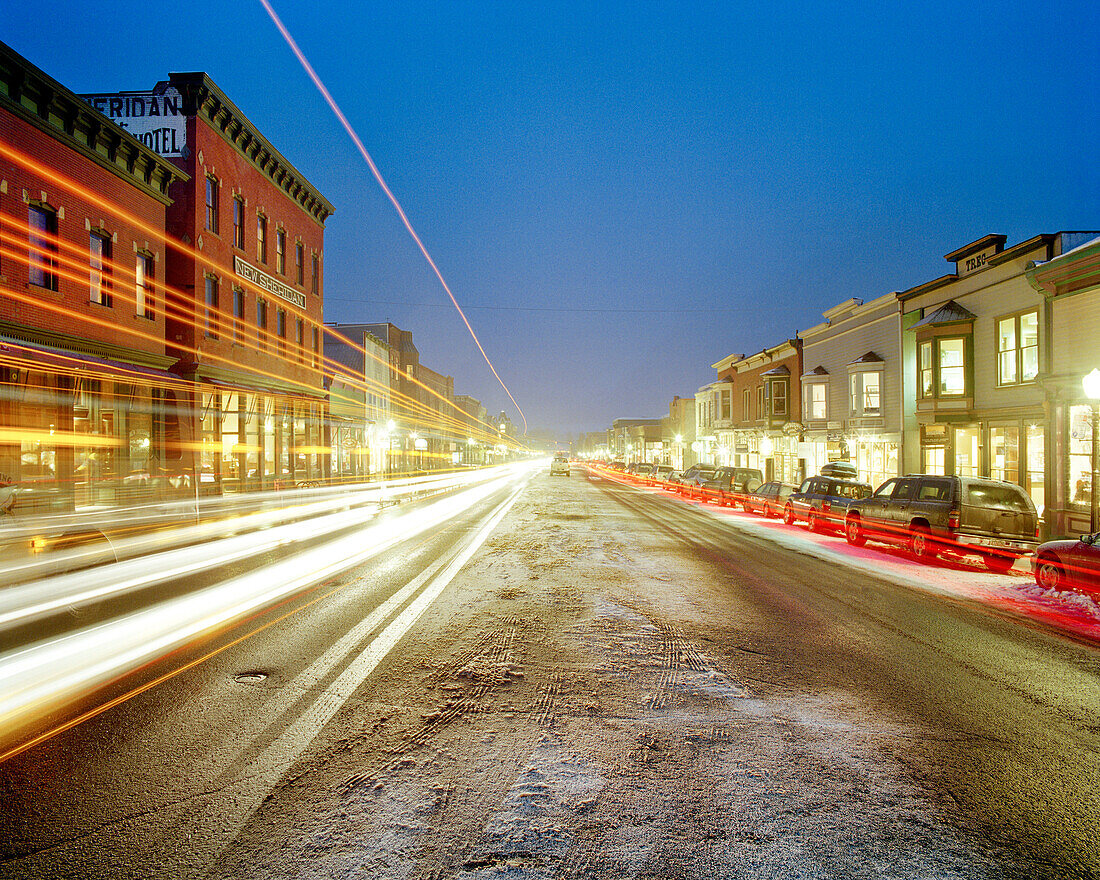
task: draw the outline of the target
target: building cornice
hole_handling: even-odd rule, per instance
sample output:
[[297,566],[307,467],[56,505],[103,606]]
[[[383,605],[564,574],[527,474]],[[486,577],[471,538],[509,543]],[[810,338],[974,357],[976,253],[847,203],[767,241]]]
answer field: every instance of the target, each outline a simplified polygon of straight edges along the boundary
[[69,351],[161,370],[166,370],[178,360],[173,356],[137,350],[127,347],[70,335],[62,332],[42,329],[0,319],[0,335],[30,343],[48,346],[64,351]]
[[320,193],[258,130],[204,72],[170,74],[169,83],[181,93],[185,115],[198,117],[322,226],[335,209]]
[[949,262],[957,262],[973,254],[978,253],[991,247],[1002,248],[1007,239],[1007,235],[999,234],[989,234],[948,254],[944,255],[944,259]]
[[189,180],[189,176],[171,162],[158,155],[74,93],[44,73],[5,44],[0,41],[0,107],[98,165],[165,205],[172,204],[167,190],[173,182]]
[[1025,271],[1025,276],[1033,289],[1049,298],[1071,295],[1089,290],[1100,288],[1100,237],[1094,241],[1050,261],[1041,263],[1029,262]]
[[900,302],[904,302],[919,295],[933,291],[946,286],[959,280],[959,275],[952,273],[903,291],[897,292],[896,297]]

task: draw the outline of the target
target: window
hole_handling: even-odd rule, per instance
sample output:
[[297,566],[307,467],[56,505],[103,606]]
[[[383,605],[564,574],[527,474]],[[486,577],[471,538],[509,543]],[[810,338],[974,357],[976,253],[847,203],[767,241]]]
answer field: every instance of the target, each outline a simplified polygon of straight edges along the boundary
[[312,329],[312,367],[315,369],[319,367],[320,355],[320,331],[319,327],[315,326]]
[[57,261],[57,212],[48,207],[31,205],[28,213],[29,233],[29,283],[54,291],[58,290]]
[[311,267],[312,271],[311,282],[311,291],[314,295],[319,293],[319,276],[320,272],[319,267],[319,257],[314,253],[311,258]]
[[993,479],[1015,483],[1019,481],[1019,430],[1017,426],[1006,426],[1004,427],[991,427],[990,432],[990,475]]
[[295,248],[296,283],[301,287],[304,283],[304,248],[301,242],[297,242]]
[[756,419],[761,421],[765,416],[765,394],[764,385],[757,386],[757,398]]
[[139,253],[136,258],[135,274],[136,314],[142,318],[155,319],[154,272],[154,258],[148,254]]
[[976,477],[979,475],[980,453],[979,443],[980,439],[980,432],[978,428],[968,426],[955,428],[954,432],[955,440],[955,467],[954,471],[955,475]]
[[278,353],[281,358],[286,355],[286,311],[281,308],[277,308],[276,317],[276,328]]
[[997,323],[998,385],[1012,385],[1035,381],[1038,371],[1038,313],[1036,309],[1028,312],[999,319]]
[[749,389],[743,389],[742,421],[751,421],[751,413],[750,409],[751,405],[751,393]]
[[850,413],[855,415],[860,413],[860,376],[856,373],[852,373],[849,378],[850,390],[849,400],[850,406]]
[[267,264],[267,218],[262,214],[257,214],[257,259],[262,263]]
[[874,497],[882,499],[886,499],[890,498],[899,480],[889,480],[880,486],[873,494]]
[[218,278],[206,274],[205,279],[204,337],[218,339],[217,325],[218,321]]
[[825,420],[827,416],[826,397],[827,387],[825,383],[818,382],[804,386],[804,405],[807,420]]
[[233,243],[236,248],[244,250],[244,202],[242,198],[238,196],[233,198]]
[[276,233],[276,269],[279,274],[286,275],[286,232],[282,229],[278,229]]
[[304,323],[303,319],[299,317],[295,323],[295,338],[297,359],[300,364],[304,361]]
[[918,375],[920,396],[926,398],[938,398],[965,397],[968,386],[969,357],[967,353],[968,339],[964,337],[938,337],[918,343]]
[[217,234],[219,230],[219,223],[218,200],[219,185],[217,179],[213,177],[206,177],[206,229],[211,232]]
[[938,360],[939,372],[939,396],[964,396],[966,387],[965,366],[965,340],[961,338],[938,339],[939,356]]
[[782,416],[786,416],[788,411],[788,386],[786,381],[778,380],[772,380],[770,383],[771,401],[771,415],[777,417]]
[[268,308],[267,301],[259,297],[257,300],[257,336],[259,347],[265,350],[267,342]]
[[232,337],[234,341],[239,341],[241,337],[241,332],[244,315],[245,301],[244,289],[237,287],[233,287],[233,314]]
[[732,391],[728,389],[721,390],[721,419],[729,421],[732,417]]
[[880,396],[881,382],[881,374],[877,372],[866,372],[861,375],[862,381],[862,410],[864,414],[877,414],[881,412]]
[[920,397],[934,397],[934,375],[932,351],[933,345],[931,341],[920,343],[919,350],[919,379]]
[[112,304],[110,288],[110,272],[111,238],[103,232],[91,232],[89,238],[90,292],[90,301],[109,308]]

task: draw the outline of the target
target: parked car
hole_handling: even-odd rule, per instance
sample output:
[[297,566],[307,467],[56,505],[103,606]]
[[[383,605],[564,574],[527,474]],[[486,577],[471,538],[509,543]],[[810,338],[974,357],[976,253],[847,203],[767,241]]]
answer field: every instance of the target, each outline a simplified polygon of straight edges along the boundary
[[810,531],[816,532],[823,528],[842,528],[845,521],[845,513],[850,503],[871,495],[873,490],[869,484],[853,480],[823,476],[816,476],[803,481],[798,490],[789,496],[783,507],[783,519],[785,523],[792,524],[802,519],[806,520]]
[[1077,539],[1052,540],[1039,545],[1035,555],[1034,575],[1037,585],[1049,590],[1059,590],[1066,586],[1076,586],[1089,591],[1100,591],[1100,532],[1082,535]]
[[1004,573],[1022,556],[1035,550],[1038,536],[1038,515],[1030,496],[1017,484],[978,478],[934,475],[910,475],[885,481],[870,497],[848,506],[845,519],[845,534],[850,544],[862,545],[868,538],[907,546],[917,559],[927,560],[942,552],[957,555],[979,555],[991,570]]
[[666,475],[663,481],[668,489],[678,490],[679,485],[683,475],[681,471],[677,470],[673,470]]
[[617,461],[612,461],[609,467],[612,470],[623,472],[625,470],[626,464],[619,460],[615,460]]
[[678,491],[691,497],[702,496],[701,485],[713,477],[717,467],[710,465],[697,464],[690,467],[683,472],[678,485]]
[[702,488],[722,506],[732,506],[742,503],[747,494],[759,488],[763,482],[763,476],[760,470],[756,469],[724,466],[717,468],[713,478],[705,482]]
[[786,501],[792,493],[797,492],[799,487],[792,484],[776,481],[771,481],[760,486],[757,490],[746,495],[743,502],[743,507],[747,512],[762,513],[765,517],[778,516],[782,515]]
[[669,465],[657,464],[654,467],[650,475],[652,481],[661,483],[666,482],[669,475],[673,472],[673,468]]
[[553,456],[550,468],[550,475],[554,475],[558,474],[562,475],[569,476],[570,472],[569,459],[565,454],[559,453]]

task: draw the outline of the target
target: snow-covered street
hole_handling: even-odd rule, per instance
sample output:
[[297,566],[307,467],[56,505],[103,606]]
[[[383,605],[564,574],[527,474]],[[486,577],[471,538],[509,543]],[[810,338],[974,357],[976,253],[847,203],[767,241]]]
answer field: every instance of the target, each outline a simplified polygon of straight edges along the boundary
[[[339,690],[362,654],[352,650],[304,682],[318,640],[334,644],[375,607],[382,584],[435,583],[446,557],[435,550],[371,564],[344,582],[327,609],[322,603],[90,723],[3,768],[9,828],[0,873],[6,876],[289,878],[1089,877],[1100,873],[1100,706],[1095,603],[1075,596],[1040,596],[1025,571],[999,577],[962,566],[920,567],[899,552],[864,546],[730,511],[691,504],[575,470],[569,479],[536,472],[520,495],[476,521],[493,527],[484,542],[358,687]],[[246,669],[261,671],[263,681],[242,687],[232,676]],[[458,532],[483,534],[473,520]]]

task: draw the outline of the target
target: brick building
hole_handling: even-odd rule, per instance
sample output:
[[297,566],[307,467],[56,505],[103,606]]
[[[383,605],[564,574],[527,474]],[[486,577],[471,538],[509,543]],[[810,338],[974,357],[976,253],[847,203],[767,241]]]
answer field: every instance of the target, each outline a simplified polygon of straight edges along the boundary
[[182,428],[184,444],[205,491],[219,492],[263,488],[323,478],[327,464],[323,435],[325,390],[322,375],[323,233],[333,207],[266,139],[205,73],[173,74],[150,91],[84,95],[85,101],[115,118],[181,169],[188,176],[169,188],[168,231],[185,246],[169,253],[166,265],[166,341],[177,362],[173,370],[195,384]]
[[729,380],[731,387],[730,427],[716,432],[717,444],[733,443],[728,459],[733,465],[759,468],[767,480],[798,482],[805,476],[806,464],[800,455],[801,411],[802,340],[794,338],[750,356],[732,355],[712,365],[717,371],[718,381]]
[[167,370],[176,359],[166,346],[167,323],[162,281],[170,251],[164,234],[171,189],[188,185],[188,176],[6,46],[0,43],[0,409],[0,424],[6,429],[0,451],[0,471],[21,486],[19,512],[116,504],[181,489],[183,462],[176,411],[185,383]]

